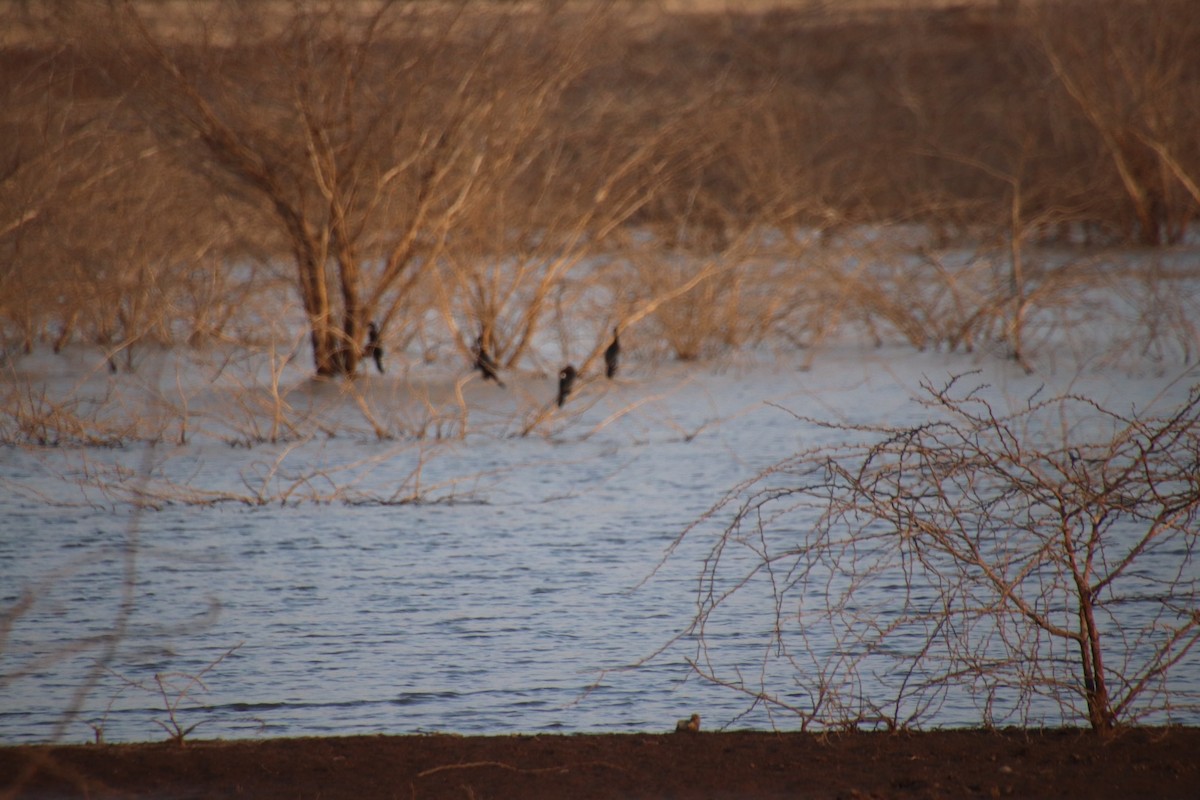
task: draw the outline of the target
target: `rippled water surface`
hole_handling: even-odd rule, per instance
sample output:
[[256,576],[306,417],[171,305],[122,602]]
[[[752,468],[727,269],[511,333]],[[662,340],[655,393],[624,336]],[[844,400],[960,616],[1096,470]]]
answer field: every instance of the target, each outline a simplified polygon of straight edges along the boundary
[[[0,644],[6,683],[0,687],[0,742],[91,739],[98,729],[108,741],[162,739],[174,722],[203,738],[434,731],[475,733],[661,730],[696,710],[710,727],[790,727],[787,717],[770,717],[741,694],[697,680],[686,663],[697,651],[688,638],[672,642],[696,612],[696,580],[712,535],[690,539],[656,571],[673,539],[740,481],[800,449],[830,443],[831,431],[803,423],[789,413],[890,423],[921,420],[923,411],[909,400],[918,381],[978,367],[939,355],[877,354],[821,364],[807,373],[790,364],[629,375],[617,385],[586,386],[575,409],[523,438],[482,426],[464,439],[423,446],[350,434],[285,446],[232,447],[218,441],[96,450],[0,449],[0,595],[11,628]],[[86,488],[91,475],[116,470],[228,496],[249,493],[259,478],[301,484],[288,504],[155,502],[145,510]],[[721,657],[757,670],[768,618],[747,607],[744,620],[719,633],[729,641]],[[1025,398],[1044,381],[999,362],[977,377],[998,397]],[[1074,382],[1106,400],[1147,401],[1162,388],[1160,380],[1116,381],[1099,377]],[[471,403],[503,403],[520,392],[552,392],[547,381],[508,391],[471,384]],[[380,503],[420,465],[424,503]],[[935,724],[977,724],[979,709],[947,704]],[[78,716],[63,715],[78,701]]]

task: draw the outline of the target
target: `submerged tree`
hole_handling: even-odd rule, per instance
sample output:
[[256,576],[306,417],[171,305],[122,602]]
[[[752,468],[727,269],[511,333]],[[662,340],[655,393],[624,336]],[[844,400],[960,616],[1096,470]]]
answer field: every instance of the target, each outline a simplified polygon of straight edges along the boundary
[[404,311],[423,272],[444,250],[453,230],[488,202],[504,171],[542,151],[546,146],[545,123],[559,95],[584,60],[587,19],[564,26],[553,5],[512,13],[460,3],[435,8],[383,0],[364,4],[312,2],[271,5],[224,2],[199,4],[156,17],[153,7],[114,0],[99,24],[110,36],[91,46],[101,63],[120,65],[123,77],[160,140],[220,192],[240,199],[268,237],[291,255],[297,290],[309,330],[317,375],[354,375],[369,319],[377,319],[385,335],[390,327],[411,324]]
[[1086,4],[1075,1],[1039,6],[1031,24],[1045,58],[1069,103],[1093,130],[1098,141],[1097,171],[1110,172],[1127,209],[1126,237],[1150,245],[1181,242],[1200,214],[1200,164],[1196,159],[1197,93],[1194,52],[1200,43],[1200,21],[1188,0],[1159,0],[1155,2]]
[[[713,510],[735,505],[733,520],[719,535],[703,565],[697,615],[690,630],[700,641],[695,667],[702,675],[801,716],[804,725],[913,725],[948,702],[975,702],[986,725],[1013,718],[1028,724],[1055,714],[1064,722],[1082,718],[1098,731],[1154,715],[1160,720],[1200,710],[1200,697],[1172,675],[1200,639],[1200,390],[1165,415],[1125,415],[1073,395],[1032,403],[1016,414],[999,414],[979,391],[961,393],[953,382],[940,390],[926,385],[931,422],[911,427],[825,425],[855,444],[805,453],[764,472]],[[771,631],[758,680],[745,678],[743,661],[730,666],[718,635],[725,606],[754,597],[767,606]]]

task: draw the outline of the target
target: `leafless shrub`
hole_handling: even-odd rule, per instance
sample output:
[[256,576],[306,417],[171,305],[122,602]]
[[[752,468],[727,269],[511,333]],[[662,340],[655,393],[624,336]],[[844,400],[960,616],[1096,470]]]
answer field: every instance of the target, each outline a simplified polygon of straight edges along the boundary
[[243,645],[239,644],[228,649],[198,672],[194,674],[181,672],[157,673],[153,676],[154,685],[129,679],[113,672],[126,685],[159,696],[168,721],[154,720],[167,733],[171,742],[181,747],[186,746],[186,739],[204,720],[187,725],[182,722],[181,718],[185,703],[195,703],[199,694],[209,690],[203,679]]
[[[1039,3],[1001,14],[995,9],[884,8],[852,15],[805,7],[741,14],[642,11],[628,19],[607,3],[512,8],[473,3],[257,4],[218,2],[169,7],[130,0],[103,5],[65,2],[21,20],[21,46],[4,49],[0,247],[13,268],[0,275],[0,317],[7,350],[93,341],[129,369],[141,344],[252,338],[261,322],[246,307],[295,290],[319,375],[353,374],[368,318],[378,321],[391,353],[419,340],[429,358],[448,345],[463,358],[482,329],[505,366],[545,358],[531,346],[547,324],[593,330],[597,342],[640,310],[625,291],[631,273],[618,267],[636,236],[647,234],[660,253],[636,257],[645,303],[660,297],[714,259],[724,267],[646,316],[674,340],[663,352],[686,358],[762,341],[765,331],[813,344],[850,322],[880,341],[891,334],[918,347],[1000,340],[1012,356],[1031,365],[1026,319],[1038,316],[1036,274],[1063,275],[1037,265],[1031,244],[1179,240],[1200,209],[1200,169],[1188,147],[1200,81],[1189,59],[1200,31],[1181,0],[1159,2]],[[878,257],[835,246],[847,232],[898,224],[926,228],[935,241],[886,265]],[[794,272],[751,266],[762,253],[745,238],[763,233],[797,241]],[[986,251],[985,263],[967,270],[942,254],[948,246]],[[823,260],[812,255],[811,231],[835,245]],[[912,268],[935,297],[913,292]],[[595,356],[564,352],[576,364]]]
[[[676,359],[688,361],[725,352],[736,345],[742,321],[737,288],[742,282],[741,265],[687,257],[682,258],[668,252],[660,255],[646,254],[637,260],[635,267],[639,287],[647,299],[671,296],[669,301],[658,304],[650,315],[653,325],[652,331],[669,349]],[[686,291],[678,291],[697,275],[705,276]]]
[[69,446],[85,446],[116,447],[141,438],[144,432],[136,420],[114,418],[105,407],[107,401],[103,398],[55,397],[45,388],[23,380],[7,386],[0,403],[0,442],[7,444],[30,444],[46,447]]
[[[887,231],[845,230],[836,244],[798,245],[790,267],[794,274],[780,277],[772,285],[788,305],[783,336],[808,350],[805,367],[810,366],[822,343],[846,333],[862,335],[877,346],[898,337],[921,350],[938,342],[938,326],[945,324],[942,297],[947,281],[930,271],[916,254],[920,250],[906,245],[901,235],[892,236]],[[791,282],[796,286],[790,292],[777,290]]]
[[1070,107],[1086,122],[1098,139],[1096,152],[1113,188],[1106,194],[1121,211],[1118,219],[1128,238],[1148,244],[1179,241],[1200,213],[1200,168],[1192,142],[1198,119],[1195,111],[1198,92],[1193,54],[1200,43],[1200,23],[1185,1],[1084,4],[1065,0],[1037,5],[1030,26]]
[[[440,441],[407,442],[370,450],[360,457],[347,460],[336,455],[324,462],[319,443],[307,438],[271,447],[262,444],[239,465],[220,476],[198,479],[199,465],[190,460],[185,471],[166,454],[151,474],[130,469],[126,464],[90,458],[85,452],[57,467],[62,485],[76,488],[80,502],[92,505],[119,505],[155,511],[172,506],[208,507],[231,504],[248,506],[318,504],[375,505],[401,505],[471,499],[475,487],[490,476],[485,472],[456,475],[433,481],[425,477],[430,465],[441,454]],[[48,504],[65,504],[64,496],[46,496],[16,480],[6,488]]]
[[[137,342],[170,343],[188,335],[187,324],[218,332],[227,314],[215,312],[213,304],[228,312],[232,296],[218,298],[196,291],[199,284],[234,290],[222,260],[233,242],[225,203],[197,191],[197,183],[135,122],[136,113],[123,87],[113,90],[80,50],[63,43],[39,47],[52,28],[42,19],[33,45],[0,50],[0,68],[5,72],[3,109],[0,113],[4,169],[0,170],[0,250],[9,265],[0,279],[0,333],[28,352],[37,340],[51,341],[56,352],[75,339],[101,345],[113,356],[123,353],[131,366],[130,347]],[[192,321],[183,309],[188,295]]]
[[[180,13],[181,32],[169,29],[151,8],[128,1],[87,24],[106,26],[114,48],[88,47],[99,64],[141,76],[130,88],[162,144],[211,181],[223,196],[238,199],[279,250],[292,258],[319,376],[354,374],[367,319],[377,319],[385,334],[398,327],[401,340],[419,317],[408,306],[427,266],[439,260],[450,242],[469,251],[472,229],[488,233],[483,256],[522,257],[503,250],[518,204],[531,214],[517,229],[519,237],[547,236],[556,246],[604,224],[610,204],[597,201],[591,177],[604,174],[599,163],[588,175],[564,174],[575,151],[551,116],[565,87],[602,47],[601,11],[577,14],[548,6],[511,12],[464,3],[429,9],[385,1],[352,7],[301,2],[280,13],[236,3],[208,3]],[[564,231],[556,219],[582,206],[562,203],[562,188],[591,192],[593,212],[568,220]],[[523,338],[539,306],[535,296],[515,335]],[[541,278],[542,295],[562,267]],[[577,259],[567,241],[561,265]]]
[[[1200,328],[1196,321],[1200,316],[1200,299],[1190,288],[1197,276],[1191,268],[1173,269],[1159,260],[1151,260],[1121,272],[1112,282],[1117,302],[1124,302],[1130,310],[1128,337],[1115,343],[1106,356],[1106,360],[1117,362],[1128,353],[1135,363],[1161,365],[1179,362],[1191,363],[1200,347]],[[1120,319],[1119,311],[1112,316]]]
[[[688,632],[699,640],[694,667],[702,676],[745,692],[754,700],[818,726],[915,726],[943,706],[974,707],[983,723],[1085,720],[1096,731],[1149,718],[1170,720],[1175,712],[1200,706],[1200,697],[1172,677],[1200,639],[1197,523],[1200,519],[1200,392],[1163,414],[1123,414],[1081,397],[1031,398],[1026,409],[1001,415],[978,390],[961,390],[961,378],[941,388],[925,387],[930,422],[912,427],[828,425],[850,443],[800,454],[737,489],[705,519],[733,508],[733,519],[715,539],[701,570],[697,614]],[[725,607],[758,602],[768,623],[757,675],[746,675],[746,654],[732,660],[724,647]],[[699,522],[680,538],[699,536]]]
[[284,382],[285,371],[296,355],[300,345],[299,341],[273,337],[265,347],[251,352],[250,357],[240,358],[235,366],[243,369],[222,369],[227,378],[224,389],[227,397],[222,419],[233,431],[224,435],[231,445],[251,446],[255,444],[298,440],[310,435],[308,428],[313,416],[308,409],[294,407],[288,398],[288,388]]

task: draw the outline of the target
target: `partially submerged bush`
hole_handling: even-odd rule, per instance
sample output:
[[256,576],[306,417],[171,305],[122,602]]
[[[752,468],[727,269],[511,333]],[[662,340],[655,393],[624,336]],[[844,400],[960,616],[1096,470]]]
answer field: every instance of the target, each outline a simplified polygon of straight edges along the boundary
[[[909,427],[825,425],[854,444],[812,450],[767,470],[715,507],[709,518],[732,506],[733,519],[717,537],[700,573],[699,609],[690,630],[699,640],[695,669],[709,679],[734,686],[760,702],[795,713],[805,726],[915,725],[949,703],[974,707],[984,724],[1086,721],[1096,731],[1148,718],[1161,722],[1200,706],[1200,696],[1172,675],[1200,638],[1200,390],[1164,414],[1124,414],[1072,394],[1036,402],[1014,413],[1000,414],[979,390],[964,392],[953,382],[939,390],[926,385],[929,422]],[[770,631],[757,680],[744,676],[745,655],[730,664],[720,636],[723,608],[734,603],[760,602]],[[699,523],[683,535],[699,536]]]

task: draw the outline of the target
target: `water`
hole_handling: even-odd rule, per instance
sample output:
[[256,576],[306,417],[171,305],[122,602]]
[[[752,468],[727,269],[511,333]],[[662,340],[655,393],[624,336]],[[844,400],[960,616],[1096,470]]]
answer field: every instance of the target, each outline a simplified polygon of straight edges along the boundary
[[[923,375],[934,381],[981,365],[942,355],[885,352],[828,359],[807,373],[788,363],[629,375],[618,385],[594,384],[577,399],[579,413],[552,420],[528,437],[512,437],[521,397],[553,394],[550,379],[500,391],[472,383],[471,402],[485,407],[466,439],[420,444],[354,435],[244,448],[198,437],[184,447],[0,449],[0,605],[10,626],[0,641],[0,742],[160,739],[180,729],[202,738],[423,732],[487,733],[661,731],[697,711],[708,728],[796,728],[796,719],[767,709],[746,695],[699,679],[687,662],[700,654],[687,626],[695,614],[702,562],[727,517],[713,519],[663,560],[680,533],[740,482],[800,449],[836,443],[837,433],[802,422],[790,414],[898,424],[921,421],[925,412],[909,399]],[[710,632],[715,664],[742,669],[749,682],[766,674],[773,690],[800,706],[812,699],[788,694],[788,675],[763,659],[773,619],[769,610],[749,601],[731,604]],[[1152,399],[1165,382],[1096,376],[1073,378],[1072,389],[1127,403]],[[998,397],[1022,400],[1043,383],[1002,362],[984,362],[980,379]],[[934,725],[979,725],[979,703],[965,695],[948,700],[928,722]],[[823,639],[788,668],[806,668],[835,652],[835,643]],[[421,503],[389,503],[410,493],[419,466]],[[138,487],[150,496],[149,508],[127,502]],[[1183,684],[1196,685],[1200,667],[1183,666]],[[616,414],[644,396],[658,398],[622,415]],[[259,506],[236,499],[274,498]]]

